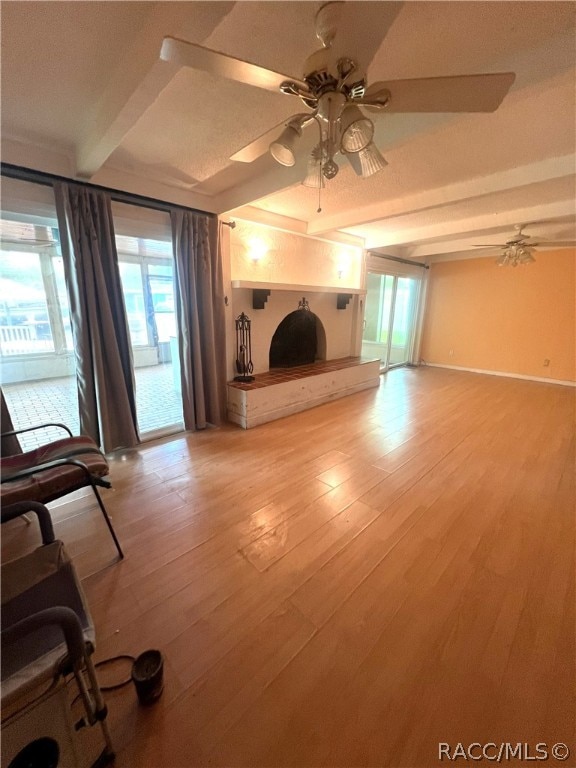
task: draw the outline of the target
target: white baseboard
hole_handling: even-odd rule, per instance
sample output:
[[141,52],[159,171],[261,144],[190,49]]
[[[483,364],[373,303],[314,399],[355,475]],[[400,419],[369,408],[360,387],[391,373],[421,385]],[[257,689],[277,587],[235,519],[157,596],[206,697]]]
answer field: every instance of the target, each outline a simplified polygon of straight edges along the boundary
[[565,380],[561,380],[543,377],[538,377],[507,372],[480,369],[443,364],[427,363],[423,363],[423,367],[434,367],[491,375],[512,378],[527,380],[573,387],[576,387],[576,381]]

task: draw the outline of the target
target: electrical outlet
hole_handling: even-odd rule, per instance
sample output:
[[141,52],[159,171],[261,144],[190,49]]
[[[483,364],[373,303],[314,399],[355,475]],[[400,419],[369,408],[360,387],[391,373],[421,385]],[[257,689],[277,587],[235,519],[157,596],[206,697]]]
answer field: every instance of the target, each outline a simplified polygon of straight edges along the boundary
[[550,359],[546,358],[545,360],[544,358],[543,366],[545,367],[549,367],[550,365]]
[[449,356],[452,357],[454,356],[454,351],[455,350],[451,349],[449,351]]

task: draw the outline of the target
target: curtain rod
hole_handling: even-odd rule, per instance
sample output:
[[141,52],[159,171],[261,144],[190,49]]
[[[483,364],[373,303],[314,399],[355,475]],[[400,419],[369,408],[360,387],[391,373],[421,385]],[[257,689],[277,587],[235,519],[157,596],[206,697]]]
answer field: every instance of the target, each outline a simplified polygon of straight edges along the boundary
[[91,183],[11,164],[3,162],[0,165],[0,174],[9,178],[33,182],[45,186],[52,186],[56,182],[62,182],[74,184],[109,193],[114,201],[137,205],[167,212],[175,208],[216,218],[216,214],[185,206],[168,202]]
[[417,266],[421,267],[425,269],[429,269],[429,265],[411,260],[398,257],[391,256],[378,253],[368,250],[369,255],[376,256],[376,257],[393,261],[409,265]]

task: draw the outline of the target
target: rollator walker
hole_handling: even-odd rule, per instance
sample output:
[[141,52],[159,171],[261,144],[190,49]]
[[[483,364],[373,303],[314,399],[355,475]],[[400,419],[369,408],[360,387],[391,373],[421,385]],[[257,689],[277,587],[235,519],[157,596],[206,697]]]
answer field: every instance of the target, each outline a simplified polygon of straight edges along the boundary
[[[2,712],[1,751],[3,768],[97,768],[113,761],[114,754],[106,717],[107,711],[98,682],[92,657],[94,650],[94,628],[85,596],[73,565],[61,541],[55,539],[50,513],[45,506],[37,502],[19,502],[2,508],[2,524],[31,511],[38,517],[43,544],[31,553],[1,565],[2,601],[2,683],[1,698]],[[87,737],[88,729],[97,725],[102,734],[95,740]]]

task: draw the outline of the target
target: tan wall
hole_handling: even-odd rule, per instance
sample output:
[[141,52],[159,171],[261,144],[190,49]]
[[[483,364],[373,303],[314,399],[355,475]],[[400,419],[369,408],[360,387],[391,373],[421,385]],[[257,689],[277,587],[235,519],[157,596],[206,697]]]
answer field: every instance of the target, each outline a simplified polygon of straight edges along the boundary
[[[420,357],[428,363],[450,365],[568,381],[576,381],[576,299],[575,276],[576,252],[574,248],[536,253],[536,263],[515,268],[496,266],[494,259],[488,258],[436,263],[430,267],[428,298]],[[550,366],[544,366],[545,358],[550,360]]]
[[[271,283],[349,288],[360,288],[362,279],[362,248],[337,244],[279,230],[259,224],[238,220],[230,235],[231,279]],[[252,259],[254,246],[262,249],[262,257],[257,263]]]

